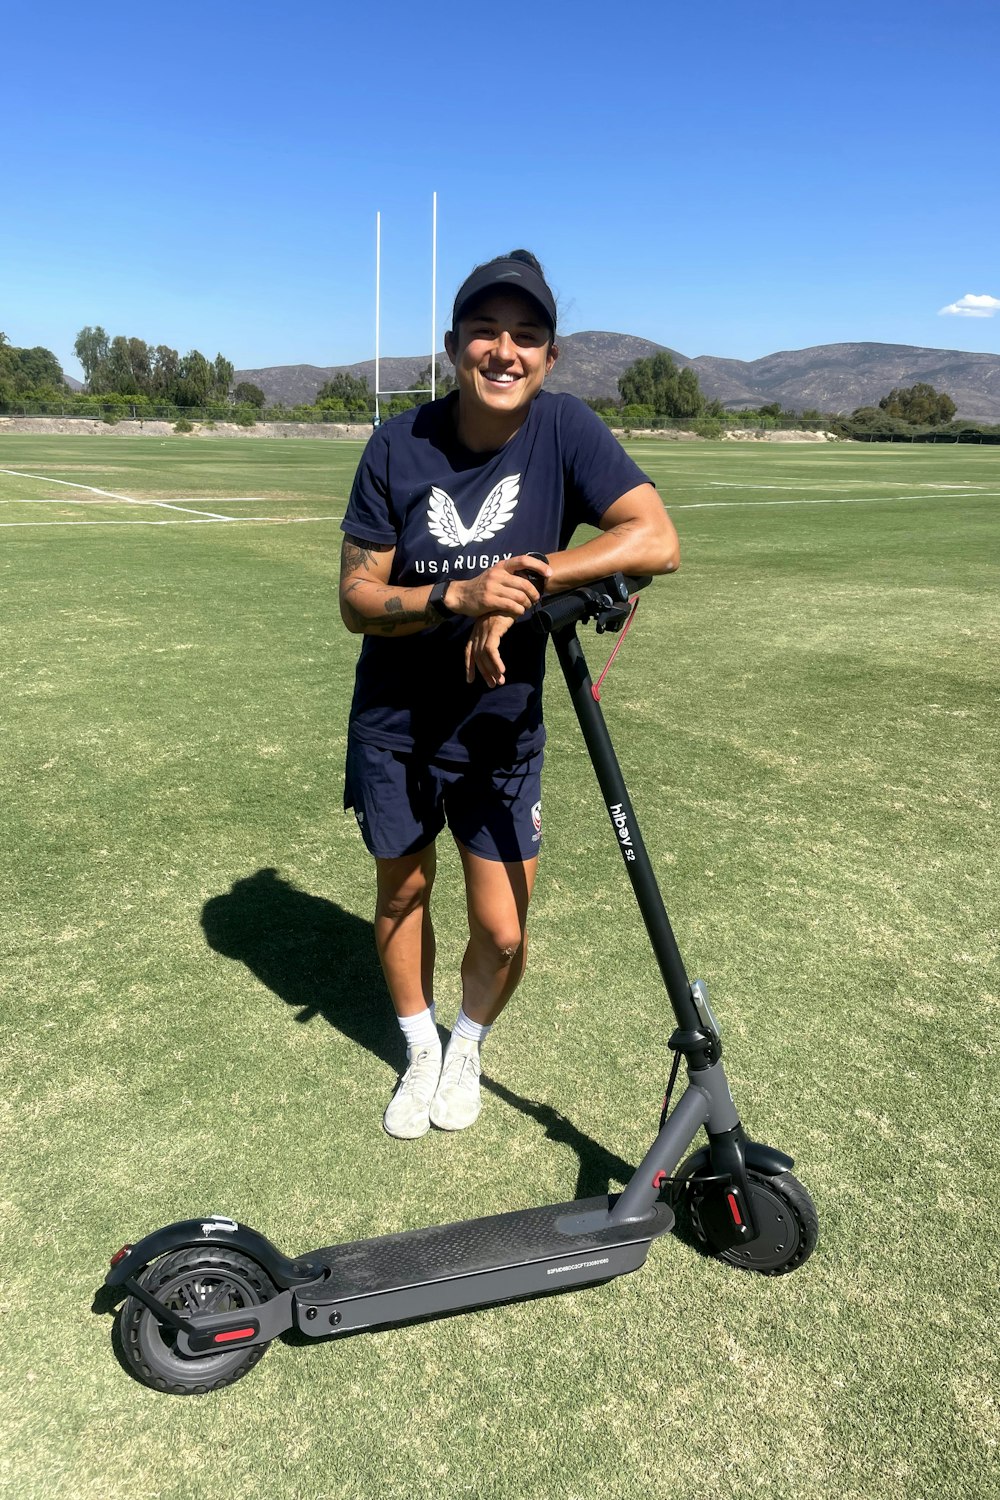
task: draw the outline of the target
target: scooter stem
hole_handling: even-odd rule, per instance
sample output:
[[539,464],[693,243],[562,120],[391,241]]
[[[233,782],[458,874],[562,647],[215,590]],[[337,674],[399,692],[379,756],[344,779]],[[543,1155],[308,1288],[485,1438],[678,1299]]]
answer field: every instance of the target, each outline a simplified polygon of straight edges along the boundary
[[685,1031],[700,1032],[702,1024],[691,996],[691,987],[626,787],[624,779],[600,706],[594,695],[592,682],[575,626],[553,632],[554,645],[613,826],[625,867],[637,900],[679,1027]]

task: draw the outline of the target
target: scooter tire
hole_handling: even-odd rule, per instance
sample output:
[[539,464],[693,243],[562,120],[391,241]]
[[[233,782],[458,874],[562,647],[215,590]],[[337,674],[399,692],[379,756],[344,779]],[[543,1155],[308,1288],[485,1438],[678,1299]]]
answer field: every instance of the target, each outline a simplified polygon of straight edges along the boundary
[[752,1197],[753,1209],[760,1231],[757,1239],[743,1246],[720,1249],[713,1245],[700,1220],[697,1201],[697,1175],[690,1179],[691,1198],[689,1205],[690,1218],[695,1231],[706,1247],[722,1261],[739,1269],[773,1277],[788,1274],[800,1267],[811,1254],[818,1241],[818,1215],[815,1204],[804,1185],[790,1172],[768,1176],[750,1169],[747,1174]]
[[[118,1335],[121,1354],[134,1377],[155,1391],[178,1395],[203,1395],[233,1384],[251,1371],[267,1351],[269,1344],[196,1357],[180,1353],[173,1329],[164,1326],[138,1298],[128,1297],[119,1314]],[[195,1246],[176,1251],[151,1265],[140,1278],[141,1285],[161,1302],[186,1316],[203,1311],[225,1312],[262,1305],[277,1293],[277,1288],[258,1263],[227,1248]]]

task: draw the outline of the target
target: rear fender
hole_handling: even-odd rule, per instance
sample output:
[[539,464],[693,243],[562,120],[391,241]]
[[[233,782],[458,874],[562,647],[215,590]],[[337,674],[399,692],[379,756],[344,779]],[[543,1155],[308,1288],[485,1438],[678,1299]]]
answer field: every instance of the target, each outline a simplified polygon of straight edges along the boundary
[[124,1246],[117,1256],[103,1283],[108,1288],[122,1288],[128,1280],[137,1276],[152,1262],[177,1249],[200,1246],[230,1249],[257,1262],[280,1290],[316,1281],[324,1275],[325,1268],[322,1264],[305,1259],[292,1260],[281,1253],[268,1239],[251,1228],[220,1215],[212,1215],[202,1219],[179,1222],[157,1230],[134,1244]]

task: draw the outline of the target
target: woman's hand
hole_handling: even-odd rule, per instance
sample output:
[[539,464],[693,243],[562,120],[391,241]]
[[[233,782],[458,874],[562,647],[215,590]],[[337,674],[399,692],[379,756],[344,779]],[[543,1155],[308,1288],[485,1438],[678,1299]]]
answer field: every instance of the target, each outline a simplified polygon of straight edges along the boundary
[[551,568],[534,557],[524,555],[503,560],[481,574],[465,580],[454,580],[449,587],[444,601],[454,613],[474,618],[497,613],[509,617],[508,622],[526,613],[539,599],[539,592],[526,578],[517,576],[524,572],[532,572],[547,579],[551,574]]
[[473,683],[477,669],[490,689],[505,683],[505,666],[499,651],[500,640],[514,622],[513,617],[498,613],[477,617],[465,649],[466,682]]

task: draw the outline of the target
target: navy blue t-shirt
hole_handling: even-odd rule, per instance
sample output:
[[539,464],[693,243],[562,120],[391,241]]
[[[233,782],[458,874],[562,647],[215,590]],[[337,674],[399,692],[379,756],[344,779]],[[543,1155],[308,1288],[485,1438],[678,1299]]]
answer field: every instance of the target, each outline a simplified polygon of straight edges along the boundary
[[[342,530],[358,540],[395,546],[390,582],[405,587],[476,576],[501,560],[531,551],[563,551],[580,523],[596,524],[615,499],[649,481],[597,416],[577,398],[543,392],[536,396],[520,429],[499,451],[483,454],[469,451],[456,440],[453,394],[382,423],[369,440],[357,471]],[[544,742],[541,697],[546,638],[530,628],[514,625],[499,645],[506,669],[505,685],[489,689],[477,673],[474,684],[465,683],[464,648],[474,621],[457,616],[425,631],[394,639],[365,635],[358,664],[349,730],[359,741],[442,760],[504,766],[535,752]]]

